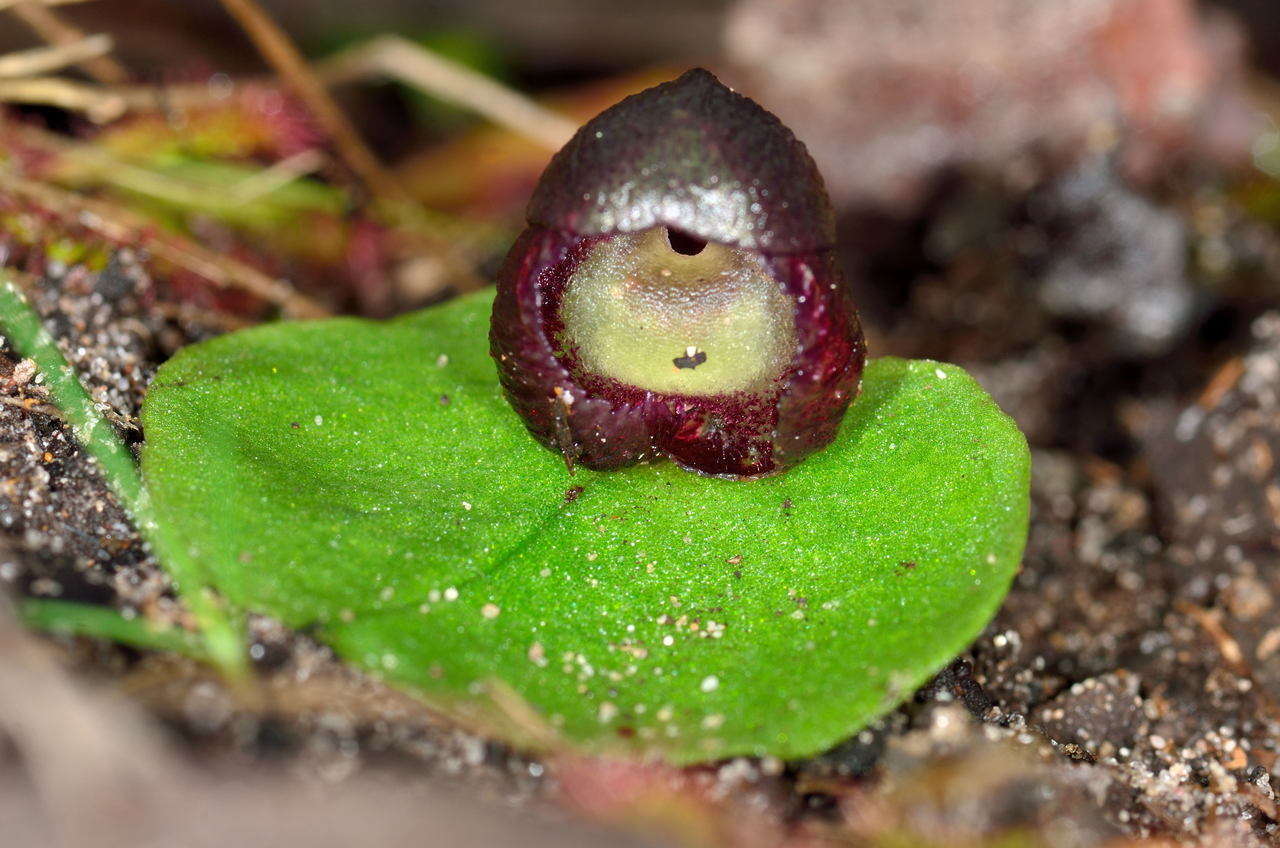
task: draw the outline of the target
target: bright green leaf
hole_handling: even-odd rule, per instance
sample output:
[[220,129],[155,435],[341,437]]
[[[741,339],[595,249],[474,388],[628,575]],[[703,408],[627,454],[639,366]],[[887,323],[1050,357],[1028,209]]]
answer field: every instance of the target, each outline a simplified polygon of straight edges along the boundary
[[1017,428],[962,369],[927,361],[875,360],[836,443],[780,476],[749,482],[706,479],[663,465],[610,473],[568,472],[560,458],[534,444],[502,397],[487,352],[488,296],[481,294],[384,324],[353,320],[265,326],[187,348],[159,371],[146,405],[144,471],[161,519],[179,527],[229,601],[315,631],[345,656],[415,689],[440,708],[494,724],[501,715],[518,718],[501,732],[531,741],[538,726],[588,750],[646,750],[680,763],[740,753],[808,755],[835,743],[900,701],[976,636],[1002,600],[1020,559],[1027,527],[1029,458]]

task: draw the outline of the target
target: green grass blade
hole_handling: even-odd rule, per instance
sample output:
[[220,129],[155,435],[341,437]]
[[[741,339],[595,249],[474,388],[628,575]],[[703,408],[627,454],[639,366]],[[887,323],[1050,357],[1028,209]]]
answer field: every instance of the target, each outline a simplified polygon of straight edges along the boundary
[[112,608],[64,601],[43,599],[31,599],[23,602],[19,608],[22,619],[30,628],[53,633],[100,638],[142,649],[173,652],[201,660],[209,660],[209,655],[203,640],[197,635],[176,627],[162,629],[141,618],[128,618]]
[[245,669],[245,653],[240,632],[209,594],[204,573],[189,550],[158,520],[131,454],[109,423],[101,416],[70,365],[8,274],[0,269],[0,322],[14,349],[35,361],[56,406],[63,412],[77,441],[99,464],[112,491],[132,517],[138,529],[171,576],[181,596],[197,620],[210,660],[229,673],[238,675]]

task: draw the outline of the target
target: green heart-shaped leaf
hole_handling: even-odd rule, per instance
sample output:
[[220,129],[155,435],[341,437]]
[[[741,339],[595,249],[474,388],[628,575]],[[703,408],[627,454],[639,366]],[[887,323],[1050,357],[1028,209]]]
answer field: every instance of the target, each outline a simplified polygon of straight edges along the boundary
[[874,360],[836,443],[783,475],[747,483],[703,478],[663,465],[606,473],[575,471],[531,440],[501,395],[487,351],[488,295],[480,294],[387,323],[345,320],[264,326],[187,348],[165,365],[155,379],[145,409],[144,473],[160,519],[178,527],[229,602],[314,631],[343,655],[414,688],[439,708],[472,717],[524,742],[548,733],[591,750],[645,750],[680,763],[741,753],[809,755],[840,740],[897,703],[975,637],[996,610],[1019,563],[1027,527],[1029,457],[1018,429],[962,369],[930,361]]

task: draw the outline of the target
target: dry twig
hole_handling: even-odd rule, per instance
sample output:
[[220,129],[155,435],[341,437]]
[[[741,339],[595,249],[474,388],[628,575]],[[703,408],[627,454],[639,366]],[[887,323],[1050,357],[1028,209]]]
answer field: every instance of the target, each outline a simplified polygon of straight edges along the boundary
[[[76,5],[88,2],[92,2],[92,0],[38,0],[39,4],[45,6],[55,6]],[[27,1],[25,0],[0,0],[0,11],[4,11]]]
[[0,404],[20,409],[26,412],[33,412],[61,420],[65,419],[60,410],[54,405],[37,401],[32,398],[13,397],[5,395],[0,395]]
[[[549,149],[560,149],[577,128],[575,122],[545,107],[534,100],[491,79],[441,57],[420,46],[396,36],[383,36],[319,62],[315,69],[316,76],[326,85],[332,87],[375,77],[392,79],[476,113]],[[165,86],[126,86],[109,89],[111,94],[122,99],[129,110],[150,111],[175,108],[196,108],[208,106],[225,98],[225,94],[213,94],[205,83]],[[242,85],[264,84],[268,80],[249,79],[238,81]]]
[[1239,644],[1227,631],[1221,621],[1221,614],[1216,610],[1206,609],[1185,601],[1177,601],[1174,606],[1177,611],[1189,617],[1205,632],[1230,670],[1238,676],[1252,680],[1253,672],[1246,660]]
[[87,85],[55,77],[31,77],[20,79],[0,79],[0,102],[9,102],[47,105],[82,113],[96,123],[107,123],[119,117],[127,110],[123,99],[106,92],[98,86]]
[[224,332],[228,332],[254,326],[257,322],[230,314],[203,308],[190,303],[180,303],[161,301],[153,304],[151,308],[154,312],[171,321],[216,329]]
[[306,149],[292,155],[268,167],[232,186],[229,193],[236,203],[250,203],[322,168],[326,160],[324,154],[315,149]]
[[[42,0],[19,0],[2,8],[16,16],[35,32],[52,45],[63,47],[84,40],[87,34],[65,20]],[[76,63],[101,84],[121,84],[128,80],[129,74],[123,66],[110,56],[98,56]]]
[[1235,386],[1245,371],[1245,364],[1243,358],[1235,357],[1222,365],[1214,374],[1197,400],[1197,405],[1206,411],[1213,410],[1221,401]]
[[113,41],[109,35],[97,34],[63,45],[41,47],[0,55],[0,77],[7,78],[30,77],[48,73],[98,57],[108,54],[113,48]]
[[372,153],[293,43],[275,21],[253,0],[222,0],[222,4],[247,32],[263,55],[306,106],[333,141],[338,152],[348,167],[378,203],[379,212],[400,230],[401,236],[417,243],[418,249],[436,256],[448,271],[447,276],[462,290],[478,288],[485,283],[475,272],[474,265],[455,244],[434,232],[429,215],[405,190],[401,184]]
[[260,51],[309,110],[333,141],[340,155],[354,174],[377,199],[402,202],[407,198],[401,186],[370,151],[348,119],[310,68],[302,55],[278,24],[253,0],[222,0],[222,4],[247,32]]
[[354,47],[323,63],[319,71],[327,83],[336,84],[377,74],[394,79],[459,106],[469,109],[508,129],[552,150],[557,150],[565,144],[577,129],[575,123],[484,75],[435,54],[423,47],[398,36],[386,35]]

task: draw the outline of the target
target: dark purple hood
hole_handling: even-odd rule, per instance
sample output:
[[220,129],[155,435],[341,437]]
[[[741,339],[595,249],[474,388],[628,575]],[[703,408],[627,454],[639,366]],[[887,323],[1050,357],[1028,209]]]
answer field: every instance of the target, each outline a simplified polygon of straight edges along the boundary
[[803,145],[779,119],[748,98],[731,91],[706,70],[694,68],[675,80],[626,98],[587,123],[551,161],[534,192],[528,211],[529,222],[586,235],[638,231],[662,224],[704,239],[770,253],[809,252],[834,247],[834,214],[817,168]]

